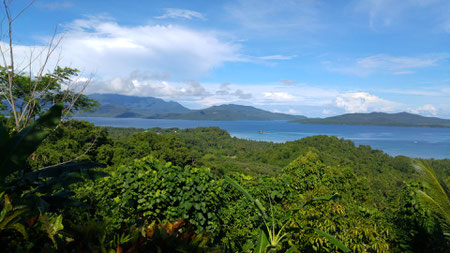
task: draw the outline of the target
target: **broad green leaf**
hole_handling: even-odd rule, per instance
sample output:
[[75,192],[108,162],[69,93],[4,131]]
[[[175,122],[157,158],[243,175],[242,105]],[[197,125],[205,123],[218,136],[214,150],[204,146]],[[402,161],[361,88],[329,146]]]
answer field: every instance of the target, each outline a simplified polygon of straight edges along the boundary
[[252,241],[251,240],[247,240],[245,244],[242,247],[242,251],[245,252],[249,252],[254,246]]
[[289,248],[286,252],[287,253],[292,253],[296,252],[295,246],[294,248],[293,246]]
[[319,235],[323,236],[329,240],[329,241],[340,249],[344,252],[350,252],[351,250],[347,247],[339,240],[333,236],[319,229],[315,229],[314,227],[314,231]]
[[[78,163],[70,163],[48,167],[44,169],[34,171],[28,173],[23,176],[23,179],[31,181],[35,181],[41,178],[58,177],[65,173],[74,172],[86,173],[90,169],[101,167],[104,167],[104,165],[99,163],[91,162],[80,162]],[[102,172],[98,172],[99,175],[103,175],[105,176],[109,174]],[[96,175],[91,175],[94,176]],[[98,178],[93,178],[96,179]]]
[[241,186],[230,178],[231,177],[225,176],[225,181],[232,185],[232,186],[238,190],[242,193],[244,194],[244,195],[249,201],[254,202],[256,202],[255,201],[251,195]]
[[0,153],[3,154],[0,161],[0,181],[16,170],[23,169],[27,159],[59,123],[61,116],[63,106],[62,102],[53,106],[46,112],[40,116],[37,120],[20,132],[11,137],[5,145],[0,146]]
[[27,233],[24,225],[19,223],[13,223],[15,224],[10,224],[8,227],[8,228],[13,229],[17,231],[22,234],[22,235],[26,240],[28,239],[28,235]]
[[1,221],[0,225],[0,229],[5,228],[7,227],[10,222],[22,214],[28,211],[28,209],[22,206],[18,207],[16,207],[12,210],[10,214],[8,213],[6,217]]
[[39,220],[42,224],[42,229],[47,232],[48,237],[51,239],[55,247],[56,249],[57,247],[57,243],[56,245],[55,237],[58,233],[60,230],[64,229],[62,222],[62,219],[63,221],[62,215],[48,219],[50,218],[44,214],[39,216]]
[[266,220],[267,220],[267,215],[264,208],[258,199],[255,200],[244,188],[227,176],[225,176],[225,180],[235,188],[239,191],[244,194],[244,195],[248,200],[252,202],[259,211],[262,217]]
[[312,199],[312,201],[329,201],[334,199],[337,198],[338,195],[336,194],[332,195],[330,195],[320,196]]
[[260,230],[256,247],[254,251],[254,253],[265,253],[266,249],[269,244],[269,241],[266,232],[262,229],[260,229]]

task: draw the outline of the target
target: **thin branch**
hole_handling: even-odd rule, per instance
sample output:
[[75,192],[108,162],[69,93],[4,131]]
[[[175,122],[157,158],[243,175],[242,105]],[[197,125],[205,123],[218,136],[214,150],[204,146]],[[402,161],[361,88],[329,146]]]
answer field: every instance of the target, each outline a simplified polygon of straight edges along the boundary
[[86,150],[80,155],[74,158],[67,161],[62,162],[57,164],[48,166],[41,168],[37,169],[39,170],[42,170],[51,167],[63,165],[77,160],[79,159],[88,153],[93,146],[96,142],[101,132],[100,130],[95,137],[95,138],[90,144]]
[[5,13],[8,21],[8,34],[9,46],[10,62],[10,66],[11,70],[9,72],[8,70],[8,66],[6,66],[6,69],[8,74],[9,88],[10,104],[13,111],[13,114],[17,131],[20,131],[20,119],[17,114],[17,111],[15,105],[15,101],[13,93],[13,89],[14,75],[15,77],[14,70],[14,55],[13,51],[12,32],[12,23],[9,10],[9,7],[5,0],[3,1]]
[[92,79],[93,75],[91,75],[91,77],[83,84],[82,89],[78,92],[77,92],[75,97],[72,100],[70,104],[65,111],[65,113],[63,115],[64,120],[72,109],[74,105],[79,98],[90,83]]
[[31,2],[19,12],[10,22],[12,23],[13,22],[26,10],[35,2],[35,0],[31,0],[33,1],[29,1]]

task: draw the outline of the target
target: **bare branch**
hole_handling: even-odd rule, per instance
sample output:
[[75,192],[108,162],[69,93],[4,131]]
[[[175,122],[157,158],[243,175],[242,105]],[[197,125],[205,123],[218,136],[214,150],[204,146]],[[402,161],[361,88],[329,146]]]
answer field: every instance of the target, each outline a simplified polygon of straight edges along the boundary
[[10,22],[13,22],[25,11],[35,2],[35,0],[31,0],[29,4],[20,11]]
[[42,170],[50,167],[57,166],[69,163],[75,161],[79,159],[88,153],[92,147],[93,147],[97,140],[101,132],[100,130],[96,135],[94,140],[93,140],[85,151],[80,155],[74,158],[67,161],[62,162],[54,165],[47,166],[47,167],[40,168],[37,170]]
[[3,1],[5,13],[8,20],[8,32],[9,46],[10,62],[10,66],[11,70],[9,72],[8,70],[8,66],[5,66],[7,69],[9,85],[9,98],[11,107],[13,111],[14,118],[16,127],[16,130],[19,131],[20,129],[20,119],[17,114],[17,111],[15,105],[15,101],[13,93],[14,71],[14,56],[13,52],[12,33],[12,23],[11,19],[8,5],[5,0]]

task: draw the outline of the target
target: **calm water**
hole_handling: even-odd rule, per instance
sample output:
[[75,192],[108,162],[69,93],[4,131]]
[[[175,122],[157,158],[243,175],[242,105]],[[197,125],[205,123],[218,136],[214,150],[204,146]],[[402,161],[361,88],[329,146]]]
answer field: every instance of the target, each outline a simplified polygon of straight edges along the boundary
[[[407,127],[360,126],[330,125],[315,125],[292,123],[284,121],[205,121],[183,120],[142,119],[134,118],[110,118],[78,117],[77,119],[89,121],[99,126],[147,128],[159,127],[164,128],[170,128],[174,127],[182,129],[187,128],[194,128],[202,126],[217,126],[227,131],[233,136],[240,138],[263,141],[282,142],[294,140],[314,135],[327,135],[340,137],[354,141],[357,144],[369,145],[373,148],[380,149],[391,155],[404,155],[412,157],[431,158],[450,158],[450,128],[429,128]],[[265,134],[259,134],[260,129]]]

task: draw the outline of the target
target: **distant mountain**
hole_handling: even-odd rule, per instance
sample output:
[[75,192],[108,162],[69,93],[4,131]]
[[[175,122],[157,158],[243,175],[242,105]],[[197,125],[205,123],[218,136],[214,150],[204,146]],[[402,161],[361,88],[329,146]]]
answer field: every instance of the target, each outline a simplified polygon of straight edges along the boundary
[[191,110],[176,102],[170,101],[165,101],[161,99],[152,97],[146,97],[128,96],[116,94],[93,94],[88,96],[96,100],[100,103],[100,107],[94,112],[88,112],[82,113],[76,116],[95,117],[137,118],[175,119],[196,120],[222,120],[226,121],[237,120],[296,120],[307,117],[278,113],[274,113],[253,107],[249,106],[235,105],[234,104],[215,106],[200,110]]
[[249,106],[231,104],[215,106],[200,110],[192,110],[191,112],[180,114],[174,113],[154,116],[149,118],[168,119],[174,119],[197,120],[221,120],[225,121],[238,120],[293,120],[306,118],[307,117],[287,114],[278,113],[274,113],[253,107]]
[[100,107],[95,112],[83,113],[78,116],[97,117],[112,117],[127,118],[131,117],[136,118],[143,118],[160,114],[175,113],[181,114],[192,111],[176,102],[170,101],[165,101],[161,99],[152,97],[144,97],[130,96],[115,94],[91,94],[89,97],[96,100],[100,103]]
[[414,114],[404,112],[391,114],[387,113],[375,112],[370,113],[360,113],[344,114],[342,115],[324,118],[307,118],[296,120],[294,121],[304,124],[324,124],[347,125],[369,125],[392,126],[403,126],[426,127],[450,127],[450,120],[433,117],[426,117]]

